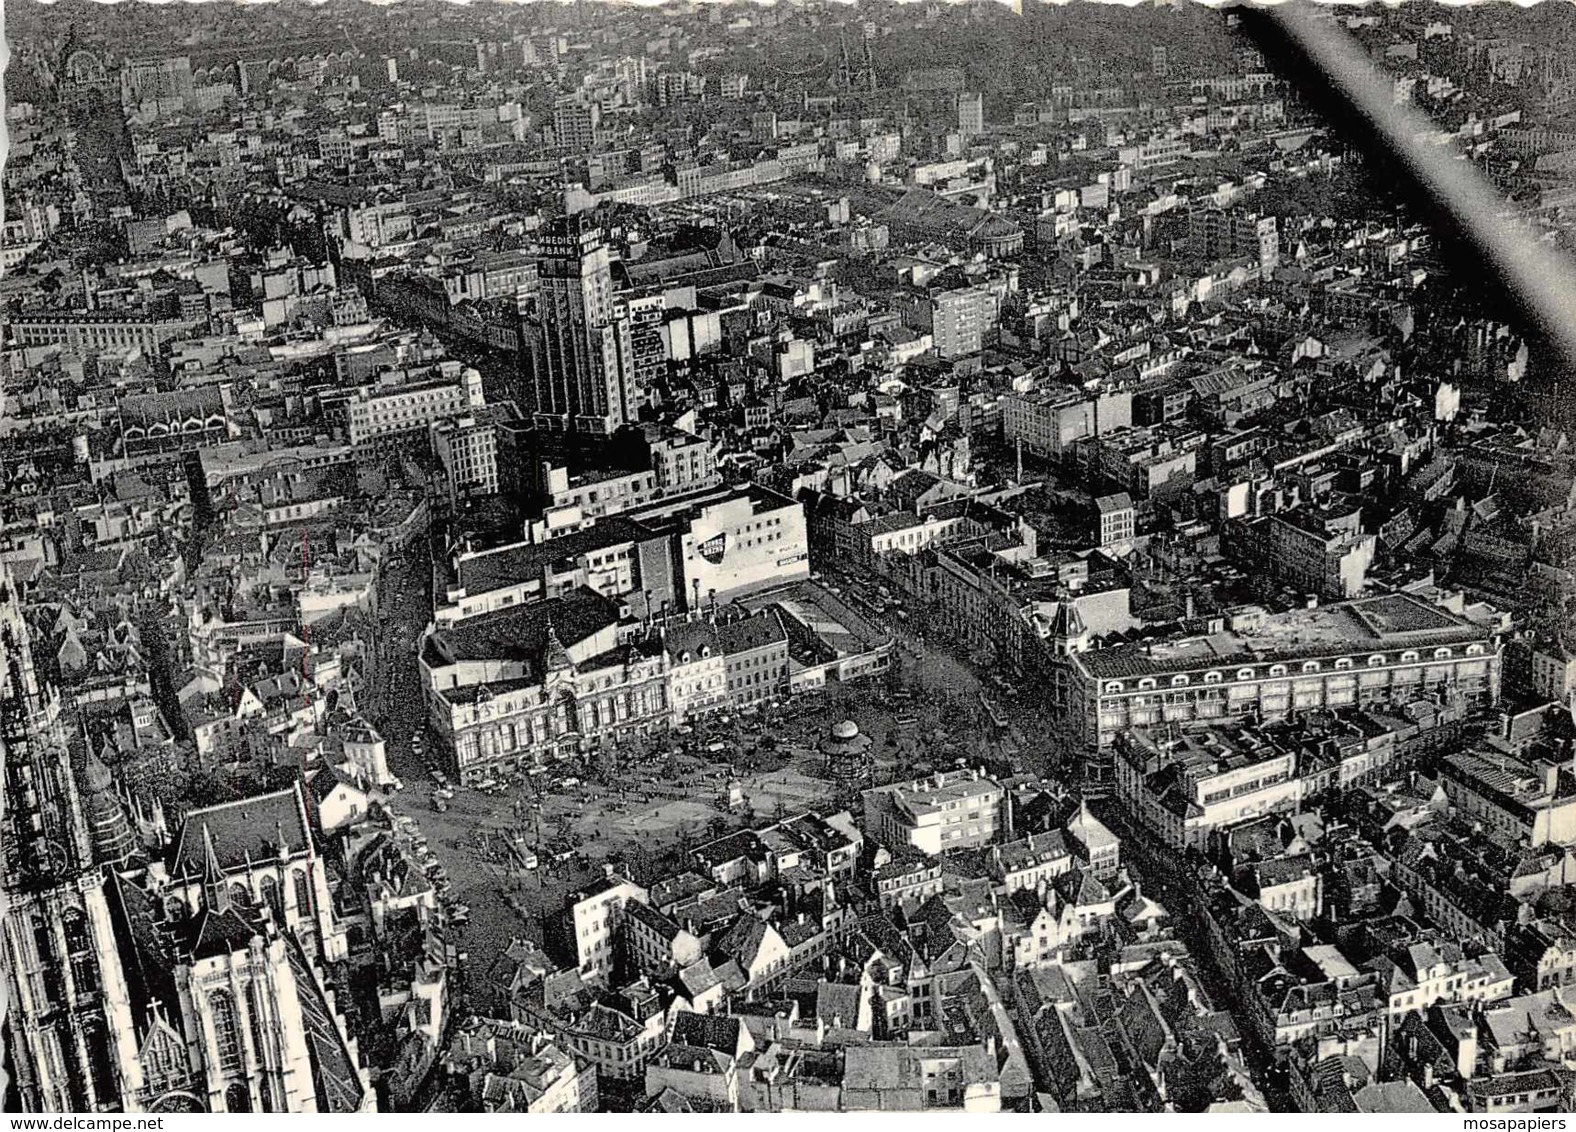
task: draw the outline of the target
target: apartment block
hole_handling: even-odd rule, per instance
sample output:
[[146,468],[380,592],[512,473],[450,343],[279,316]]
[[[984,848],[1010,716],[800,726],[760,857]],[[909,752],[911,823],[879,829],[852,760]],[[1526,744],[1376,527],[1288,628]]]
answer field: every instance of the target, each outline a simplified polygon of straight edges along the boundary
[[977,848],[994,843],[1000,831],[1000,819],[1005,793],[1000,784],[972,769],[938,773],[927,778],[870,789],[863,793],[865,829],[869,835],[893,850],[905,847],[933,857],[949,850]]

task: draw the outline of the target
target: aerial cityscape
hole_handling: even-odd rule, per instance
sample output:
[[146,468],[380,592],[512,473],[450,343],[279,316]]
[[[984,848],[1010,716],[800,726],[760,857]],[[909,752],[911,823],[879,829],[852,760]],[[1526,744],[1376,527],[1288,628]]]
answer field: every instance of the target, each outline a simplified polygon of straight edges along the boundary
[[[1235,12],[1182,3],[919,2],[119,4],[9,3],[0,356],[0,713],[5,1111],[54,1113],[512,1112],[1551,1113],[1576,1111],[1576,406],[1569,359],[1392,159]],[[1416,4],[1311,15],[1426,147],[1492,193],[1496,218],[1550,256],[1576,250],[1576,8]]]

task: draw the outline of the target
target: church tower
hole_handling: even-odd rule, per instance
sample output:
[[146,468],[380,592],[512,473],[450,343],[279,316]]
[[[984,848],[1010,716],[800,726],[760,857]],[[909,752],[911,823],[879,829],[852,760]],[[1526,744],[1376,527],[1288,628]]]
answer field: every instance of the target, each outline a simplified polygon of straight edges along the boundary
[[140,854],[138,842],[131,828],[125,808],[117,792],[112,772],[90,747],[83,760],[82,771],[84,809],[95,861],[113,867],[124,867]]
[[15,1074],[8,1106],[36,1112],[136,1111],[143,1079],[135,1048],[126,985],[111,925],[105,891],[106,876],[96,861],[94,836],[74,774],[58,690],[42,685],[34,665],[31,636],[17,582],[0,566],[0,752],[6,796],[0,842],[3,846],[6,914],[3,943],[7,982],[6,1047]]

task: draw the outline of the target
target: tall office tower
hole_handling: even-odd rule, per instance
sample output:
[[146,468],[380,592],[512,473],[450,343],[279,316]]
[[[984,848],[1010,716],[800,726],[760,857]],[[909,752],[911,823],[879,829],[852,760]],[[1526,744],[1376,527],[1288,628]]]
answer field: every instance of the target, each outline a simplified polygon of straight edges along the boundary
[[959,94],[957,103],[958,117],[958,128],[964,135],[973,136],[982,133],[984,128],[983,105],[982,93],[976,92],[965,92]]
[[609,250],[600,230],[575,216],[557,223],[541,240],[537,325],[534,329],[526,394],[540,430],[607,436],[635,416],[634,366],[629,313],[614,294]]
[[134,1110],[143,1075],[134,1042],[130,1001],[114,937],[103,865],[123,863],[130,854],[129,840],[114,814],[115,798],[102,796],[102,767],[86,766],[87,789],[74,774],[59,692],[41,684],[34,667],[29,629],[15,580],[0,567],[0,749],[6,794],[3,825],[4,949],[8,1005],[5,1020],[5,1045],[15,1093],[6,1100],[30,1111],[80,1112]]
[[584,101],[576,95],[566,95],[557,100],[554,110],[554,133],[557,144],[573,153],[581,154],[591,152],[595,149],[596,131],[600,121],[600,108],[597,103]]

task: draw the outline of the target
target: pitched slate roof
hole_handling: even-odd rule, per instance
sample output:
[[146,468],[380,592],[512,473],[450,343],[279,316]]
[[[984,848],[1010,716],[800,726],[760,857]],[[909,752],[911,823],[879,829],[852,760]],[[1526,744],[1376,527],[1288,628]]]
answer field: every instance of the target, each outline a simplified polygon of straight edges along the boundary
[[689,1012],[680,1012],[675,1016],[670,1039],[673,1044],[718,1051],[732,1057],[739,1048],[742,1024],[738,1018]]
[[211,834],[220,866],[228,873],[248,867],[248,863],[277,859],[282,844],[293,856],[316,851],[299,782],[284,790],[189,812],[167,860],[169,875],[174,882],[202,877],[204,866],[203,827]]
[[560,597],[478,615],[433,633],[426,648],[429,664],[446,665],[471,660],[520,660],[533,666],[541,664],[549,643],[549,626],[561,643],[578,644],[619,620],[619,605],[590,589],[578,588]]
[[188,961],[230,955],[247,950],[253,938],[262,932],[261,926],[251,923],[237,907],[229,906],[222,909],[205,908],[183,926],[176,945],[182,957]]
[[294,936],[286,935],[287,949],[295,983],[320,1112],[357,1112],[365,1101],[365,1087],[352,1054],[341,1033],[326,999],[302,948]]
[[149,895],[137,885],[127,881],[111,870],[106,887],[111,922],[125,980],[134,1023],[139,1034],[144,1033],[152,1018],[154,1002],[161,1004],[172,1020],[179,1020],[180,1000],[173,975],[176,963],[156,922],[156,911]]

